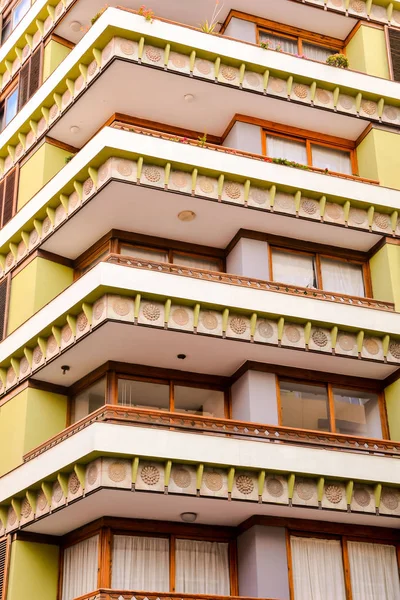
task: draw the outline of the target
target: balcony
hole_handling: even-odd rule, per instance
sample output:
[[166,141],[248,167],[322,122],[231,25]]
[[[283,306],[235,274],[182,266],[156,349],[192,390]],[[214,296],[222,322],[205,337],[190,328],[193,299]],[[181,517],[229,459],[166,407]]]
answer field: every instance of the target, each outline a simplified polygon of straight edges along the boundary
[[[106,589],[100,589],[75,599],[76,600],[141,600],[145,598],[148,600],[210,600],[211,597],[214,600],[257,600],[255,599],[243,596],[224,596],[197,594],[160,593],[137,591],[130,591]],[[266,598],[262,600],[279,600],[272,598]]]

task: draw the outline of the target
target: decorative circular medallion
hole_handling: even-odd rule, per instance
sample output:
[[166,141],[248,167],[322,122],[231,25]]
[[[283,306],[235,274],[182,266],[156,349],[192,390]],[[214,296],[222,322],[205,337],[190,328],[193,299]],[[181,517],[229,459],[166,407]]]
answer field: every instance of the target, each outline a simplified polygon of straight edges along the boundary
[[66,214],[64,207],[61,205],[59,205],[56,210],[55,213],[55,224],[57,225],[65,218]]
[[160,473],[158,469],[154,466],[152,465],[145,465],[141,470],[141,478],[143,482],[147,485],[151,486],[155,485],[159,482],[160,478]]
[[211,71],[211,63],[207,62],[209,61],[202,60],[198,60],[196,63],[196,67],[199,72],[204,75],[209,75]]
[[387,229],[390,223],[390,219],[389,216],[383,213],[375,213],[374,218],[374,222],[376,226],[383,230]]
[[338,7],[338,8],[343,6],[343,0],[331,0],[332,5],[336,7]]
[[43,355],[39,347],[38,346],[34,349],[33,354],[33,363],[37,365],[42,361],[43,357]]
[[111,481],[116,482],[116,483],[121,482],[125,479],[126,475],[126,464],[116,461],[117,462],[112,462],[108,467],[108,475]]
[[339,103],[342,108],[346,110],[351,110],[354,106],[354,99],[348,96],[339,95]]
[[155,167],[145,167],[143,172],[146,179],[152,183],[155,183],[161,180],[161,175],[159,169]]
[[386,8],[383,6],[375,5],[377,4],[372,4],[371,13],[372,16],[377,19],[382,19],[387,20],[387,15]]
[[49,353],[53,353],[57,351],[58,349],[58,344],[54,335],[52,335],[48,338],[47,343],[47,352]]
[[156,321],[160,318],[161,314],[161,310],[159,306],[155,304],[151,303],[145,303],[142,310],[144,316],[147,320],[155,322]]
[[384,506],[389,510],[393,511],[397,509],[399,505],[399,498],[398,493],[397,493],[389,488],[384,488],[383,493],[382,491],[381,501]]
[[[108,163],[105,163],[99,168],[98,173],[98,178],[99,182],[102,182],[106,180],[108,176],[109,172],[109,167]],[[117,171],[119,172],[118,168],[118,164],[117,167]],[[122,162],[124,161],[119,161]]]
[[102,53],[102,60],[103,62],[107,62],[111,56],[113,52],[113,44],[111,43],[109,43],[104,49]]
[[26,145],[29,146],[35,141],[35,134],[32,130],[28,132],[26,139]]
[[175,187],[180,188],[180,189],[184,188],[188,185],[189,179],[188,175],[186,173],[180,172],[174,172],[171,177],[171,181]]
[[328,343],[328,338],[325,332],[321,330],[318,329],[313,332],[311,337],[314,344],[321,348],[325,347]]
[[293,197],[281,194],[280,194],[276,196],[275,203],[277,207],[283,210],[290,210],[294,208],[294,202]]
[[370,503],[370,495],[368,491],[364,488],[357,488],[354,492],[354,499],[357,504],[362,507],[367,507]]
[[337,485],[334,484],[330,484],[325,487],[325,495],[328,501],[333,504],[337,504],[340,503],[343,497],[343,492],[342,488]]
[[21,359],[19,367],[20,369],[20,374],[24,375],[24,374],[28,372],[29,368],[29,363],[26,357],[25,356]]
[[23,49],[23,51],[22,58],[25,59],[27,58],[30,52],[30,46],[27,44],[26,44]]
[[[131,161],[127,160],[118,160],[116,168],[118,173],[124,177],[128,177],[132,175],[133,171],[133,166]],[[105,175],[104,180],[106,177]]]
[[177,325],[182,326],[186,326],[189,321],[189,316],[187,311],[183,308],[177,308],[179,309],[175,309],[172,313],[172,319]]
[[38,234],[35,228],[31,233],[30,236],[29,242],[30,246],[33,246],[38,240]]
[[252,201],[259,205],[265,204],[267,202],[268,196],[268,192],[263,190],[259,188],[252,188],[250,192],[250,197]]
[[54,502],[54,503],[58,503],[62,500],[63,494],[63,492],[59,482],[55,482],[54,486],[53,484],[53,489],[52,498]]
[[105,307],[105,300],[101,299],[95,303],[93,310],[93,314],[94,318],[96,321],[100,320],[103,315]]
[[96,483],[98,476],[98,469],[96,464],[91,464],[88,469],[87,474],[87,480],[88,484],[92,486]]
[[241,194],[241,186],[236,183],[232,182],[228,182],[224,187],[225,191],[225,194],[230,198],[234,200],[236,200],[240,198]]
[[201,178],[199,182],[200,188],[202,192],[207,194],[211,194],[214,192],[215,186],[214,181],[210,179],[203,177],[205,178]]
[[122,317],[128,315],[128,314],[130,310],[130,301],[124,298],[118,298],[113,301],[112,306],[113,309],[116,314]]
[[350,4],[350,8],[356,12],[357,13],[363,13],[365,10],[365,3],[361,0],[351,0]]
[[218,326],[218,320],[216,316],[213,313],[209,312],[204,312],[201,318],[201,322],[205,329],[209,330],[210,331],[215,330]]
[[343,216],[343,209],[341,205],[335,204],[330,203],[326,205],[326,212],[327,216],[333,220],[338,220],[342,218]]
[[79,491],[80,487],[80,482],[76,474],[77,473],[72,473],[69,479],[68,484],[68,489],[70,493],[74,495]]
[[221,490],[223,486],[223,478],[221,474],[217,472],[213,471],[207,471],[204,476],[204,481],[205,485],[210,491],[217,492]]
[[27,248],[26,247],[24,242],[22,241],[21,241],[18,246],[17,252],[18,258],[21,258],[25,253]]
[[86,328],[88,325],[88,321],[86,316],[84,313],[80,313],[77,318],[76,325],[79,332],[83,332]]
[[68,90],[63,94],[62,99],[62,104],[65,105],[69,102],[70,102],[71,98],[71,94],[69,90]]
[[11,267],[14,262],[14,254],[13,256],[12,252],[9,252],[6,257],[6,267]]
[[30,516],[32,512],[32,508],[27,498],[24,498],[21,505],[21,514],[26,520]]
[[78,192],[73,192],[69,197],[69,203],[68,205],[70,210],[73,210],[79,203],[79,197],[77,193]]
[[368,338],[364,340],[364,346],[368,353],[374,356],[378,354],[380,349],[379,345],[375,340],[371,338]]
[[128,40],[123,40],[120,44],[120,46],[121,52],[127,56],[130,56],[134,54],[135,50],[135,44],[132,42]]
[[66,343],[69,342],[72,337],[72,331],[69,325],[67,324],[62,328],[61,333],[62,340]]
[[10,507],[8,513],[8,524],[9,526],[13,526],[16,523],[17,519],[17,515],[15,511],[12,507]]
[[304,85],[300,84],[296,84],[293,89],[293,91],[296,97],[303,99],[307,98],[308,94],[308,88]]
[[34,35],[33,38],[33,47],[34,47],[39,43],[42,38],[42,34],[40,30],[37,30]]
[[252,478],[247,475],[243,474],[240,475],[236,477],[236,486],[239,492],[243,494],[244,495],[248,495],[252,493],[254,489],[254,482]]
[[260,336],[265,339],[269,339],[273,336],[274,332],[273,328],[270,323],[267,322],[267,321],[263,321],[258,324],[258,325],[257,329]]
[[299,330],[294,326],[287,326],[285,330],[285,333],[287,338],[291,343],[295,343],[299,342],[301,336]]
[[331,95],[325,90],[321,89],[317,89],[316,93],[316,97],[319,102],[325,105],[329,104],[331,100]]
[[259,75],[255,73],[253,73],[249,72],[245,74],[245,79],[248,85],[255,88],[259,87],[261,83],[261,79]]
[[284,492],[284,487],[282,483],[279,479],[275,478],[268,478],[266,484],[266,488],[268,493],[273,497],[278,498],[282,496]]
[[314,200],[309,199],[305,199],[301,201],[301,209],[307,214],[312,215],[316,213],[318,209],[318,205],[317,204]]
[[177,487],[179,487],[185,489],[189,487],[191,482],[191,476],[190,471],[182,467],[180,467],[175,469],[172,472],[172,478]]
[[397,359],[400,359],[400,343],[396,342],[391,342],[389,346],[389,350],[393,357]]
[[42,511],[46,508],[47,504],[47,500],[45,495],[43,491],[42,490],[38,492],[37,499],[37,508],[41,511]]
[[383,116],[387,118],[388,120],[393,121],[397,119],[398,115],[398,114],[397,110],[393,107],[388,106],[390,107],[385,107],[383,114]]
[[10,367],[7,372],[7,376],[6,378],[9,385],[10,383],[10,385],[16,380],[16,376],[15,372],[12,367]]
[[361,107],[363,111],[367,114],[371,116],[375,114],[377,110],[377,107],[375,102],[369,101],[364,101],[361,103]]
[[230,320],[230,327],[232,331],[238,335],[241,335],[245,333],[247,329],[247,323],[245,319],[241,317],[232,317]]
[[237,69],[234,68],[229,66],[222,66],[221,70],[221,74],[224,79],[228,81],[234,81],[237,77],[238,73]]
[[180,54],[176,54],[174,53],[171,58],[171,62],[174,67],[178,69],[183,69],[188,66],[188,62],[187,57],[184,56]]
[[89,195],[92,191],[94,186],[93,181],[90,177],[89,179],[88,179],[84,182],[83,189],[85,195]]
[[89,76],[93,76],[96,72],[98,67],[96,60],[94,60],[89,64],[88,69],[88,71],[87,72]]
[[367,215],[366,211],[359,209],[350,209],[349,217],[352,222],[358,225],[361,225],[365,223],[367,219]]
[[299,497],[301,499],[304,501],[308,501],[309,500],[314,496],[315,488],[315,487],[312,482],[305,480],[301,480],[303,481],[299,481],[296,485],[296,490]]
[[44,30],[46,31],[50,28],[53,23],[53,21],[50,15],[45,19],[44,26]]
[[17,159],[18,158],[23,154],[23,147],[21,143],[18,143],[16,147],[15,154]]
[[285,87],[285,82],[282,80],[274,78],[270,78],[270,86],[272,91],[277,93],[281,93],[284,91]]
[[158,63],[161,59],[162,55],[161,51],[157,48],[153,47],[147,47],[145,51],[145,54],[148,60],[154,63]]
[[50,230],[52,226],[52,225],[51,221],[49,217],[46,217],[43,222],[42,225],[42,230],[43,234],[47,234]]
[[8,155],[5,160],[4,165],[4,172],[5,172],[12,167],[13,163],[12,157]]
[[354,336],[345,334],[341,334],[338,339],[338,343],[340,347],[343,351],[352,351],[355,345],[355,340]]

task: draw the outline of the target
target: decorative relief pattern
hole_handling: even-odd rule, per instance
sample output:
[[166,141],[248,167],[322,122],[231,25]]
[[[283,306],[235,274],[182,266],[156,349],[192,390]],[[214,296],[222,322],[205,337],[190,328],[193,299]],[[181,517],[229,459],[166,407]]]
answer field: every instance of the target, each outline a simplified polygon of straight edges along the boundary
[[366,507],[370,504],[370,495],[367,489],[360,487],[354,491],[354,499],[357,504],[361,507],[365,508]]
[[53,486],[53,491],[52,496],[53,502],[57,504],[62,500],[63,496],[63,492],[61,487],[59,483],[57,482],[55,482]]
[[[119,174],[124,177],[128,177],[132,175],[133,171],[133,166],[131,161],[121,159],[117,161],[117,167],[116,167]],[[108,175],[104,175],[104,180],[107,176]]]
[[225,194],[230,198],[233,200],[238,200],[241,196],[241,186],[234,182],[227,182],[227,183],[224,187]]
[[266,321],[263,321],[258,324],[257,329],[260,336],[265,339],[269,339],[273,337],[274,333],[273,326],[272,328],[271,324]]
[[223,486],[223,478],[221,474],[217,472],[213,471],[209,471],[205,473],[204,477],[204,481],[205,485],[209,490],[213,492],[217,492],[221,490]]
[[175,484],[180,488],[185,489],[189,487],[191,482],[191,475],[189,470],[182,467],[172,469],[172,478]]
[[389,488],[383,488],[381,498],[381,502],[387,510],[394,511],[398,509],[399,505],[399,492]]
[[205,329],[209,330],[210,331],[214,331],[218,326],[218,320],[216,316],[212,313],[210,312],[206,312],[204,313],[203,313],[201,318],[201,322]]
[[80,482],[76,474],[77,473],[72,473],[70,477],[69,478],[68,485],[68,489],[71,494],[74,495],[79,491],[80,487]]
[[312,334],[312,339],[315,344],[320,347],[325,347],[328,343],[328,338],[324,331],[320,330],[315,330]]
[[379,354],[380,348],[378,344],[374,339],[370,338],[366,338],[363,345],[368,352],[370,354],[374,356],[378,354]]
[[255,204],[262,205],[266,203],[268,199],[268,192],[267,190],[263,190],[259,188],[252,188],[250,192],[250,198]]
[[325,486],[325,493],[327,500],[333,504],[339,504],[341,501],[343,497],[343,492],[342,488],[337,485],[332,484]]
[[[129,300],[124,298],[118,298],[113,301],[112,306],[113,309],[116,314],[122,317],[128,315],[131,307]],[[103,313],[104,309],[104,304],[101,308],[100,318]]]
[[202,192],[206,194],[210,194],[214,193],[215,188],[215,184],[214,181],[208,178],[204,177],[203,177],[199,179],[199,185]]
[[314,201],[310,199],[303,199],[300,205],[302,209],[306,214],[313,215],[318,211],[318,204]]
[[301,99],[304,99],[308,97],[309,88],[302,84],[295,84],[293,90],[295,96]]
[[87,328],[88,324],[88,320],[85,314],[86,313],[80,313],[77,318],[76,324],[78,332],[82,332]]
[[161,178],[161,174],[159,169],[155,167],[145,167],[143,172],[145,177],[149,182],[154,183],[155,183],[159,182]]
[[87,480],[89,485],[92,486],[96,483],[99,473],[98,468],[96,464],[91,464],[88,469],[87,474]]
[[296,490],[297,494],[301,500],[305,501],[309,501],[314,495],[315,491],[315,486],[313,482],[305,480],[301,480],[296,483]]
[[268,478],[266,483],[266,487],[267,491],[272,497],[279,498],[283,495],[284,491],[284,487],[282,483],[279,479],[275,478]]
[[340,334],[338,338],[338,344],[342,350],[347,352],[353,350],[355,346],[356,342],[354,336],[344,334]]
[[146,303],[143,307],[143,311],[142,311],[145,318],[150,321],[156,321],[160,318],[161,314],[161,311],[159,306],[155,304],[151,303]]
[[109,464],[108,469],[108,476],[110,480],[116,483],[122,482],[125,478],[127,473],[126,468],[126,464],[118,461],[116,461]]
[[41,511],[42,511],[46,508],[47,504],[47,500],[45,495],[43,491],[41,491],[43,490],[39,491],[37,498],[37,508]]
[[250,476],[243,474],[236,476],[236,486],[239,492],[243,494],[244,495],[248,495],[252,493],[254,489],[254,482],[253,480]]
[[235,68],[228,66],[223,65],[221,68],[221,74],[224,79],[228,81],[234,81],[238,76],[238,70]]
[[162,51],[155,47],[147,47],[145,51],[145,54],[148,60],[154,63],[159,63],[162,57]]
[[39,347],[36,347],[33,352],[33,363],[37,365],[42,361],[43,357],[43,355]]
[[389,346],[389,350],[393,357],[400,360],[400,343],[396,342],[391,342]]
[[330,94],[326,91],[321,89],[317,89],[316,93],[316,97],[318,101],[325,105],[329,104],[331,100],[331,98]]
[[69,325],[68,324],[64,326],[61,331],[61,337],[63,341],[63,342],[67,343],[71,340],[72,336],[72,331]]
[[300,341],[300,334],[299,329],[293,326],[287,326],[285,330],[285,334],[288,340],[292,343],[296,343]]
[[196,61],[196,67],[199,72],[204,75],[209,75],[211,72],[212,66],[210,62],[203,60],[199,59],[201,60]]
[[140,474],[141,478],[143,482],[147,485],[151,486],[155,485],[159,482],[160,478],[160,473],[158,469],[154,466],[152,465],[146,465],[141,469]]
[[374,216],[374,222],[377,227],[384,230],[388,228],[390,223],[390,219],[388,215],[381,213],[375,213]]
[[371,116],[373,115],[377,112],[377,108],[376,103],[375,103],[371,101],[362,101],[361,105],[361,109],[367,114]]
[[21,514],[24,519],[28,519],[32,513],[32,508],[27,498],[24,498],[21,505]]
[[172,313],[172,318],[173,322],[179,326],[184,326],[188,324],[189,320],[189,315],[188,313],[185,309],[181,308],[177,308],[179,309],[175,309]]
[[240,317],[233,317],[230,321],[230,327],[234,333],[238,334],[236,335],[241,335],[245,333],[247,329],[247,324],[245,319]]

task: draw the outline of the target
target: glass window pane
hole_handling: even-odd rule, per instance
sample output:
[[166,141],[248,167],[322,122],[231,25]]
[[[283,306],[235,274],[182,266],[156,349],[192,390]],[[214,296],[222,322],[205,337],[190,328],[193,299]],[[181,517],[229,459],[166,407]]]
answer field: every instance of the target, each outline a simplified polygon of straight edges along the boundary
[[175,253],[173,255],[173,263],[179,265],[185,266],[191,268],[197,268],[212,271],[220,271],[219,261],[211,258],[201,257]]
[[195,594],[222,595],[226,596],[230,595],[229,561],[228,554],[228,544],[215,542],[188,540],[182,540],[176,539],[176,592],[181,593]]
[[340,293],[360,297],[364,297],[365,293],[363,271],[362,265],[335,260],[321,257],[321,265],[323,289],[332,292]]
[[382,438],[382,432],[378,397],[376,394],[355,390],[333,389],[334,399],[336,429],[339,433],[353,435],[361,435],[374,438]]
[[4,125],[6,125],[13,119],[17,112],[18,104],[18,86],[10,95],[6,100],[5,113],[5,121]]
[[337,51],[321,46],[309,43],[303,42],[302,46],[303,50],[303,54],[309,59],[325,63],[327,58],[333,54],[337,53]]
[[273,280],[277,282],[295,285],[303,287],[316,288],[317,286],[315,259],[312,255],[308,255],[298,254],[291,252],[272,250]]
[[277,47],[280,47],[281,51],[292,54],[296,55],[298,52],[298,46],[297,39],[293,39],[278,35],[260,31],[260,43],[268,43],[269,49],[276,50]]
[[193,414],[223,418],[225,417],[225,411],[224,392],[213,390],[186,386],[174,385],[174,404],[176,412],[187,412]]
[[137,246],[123,245],[121,248],[121,255],[129,256],[140,259],[145,259],[153,261],[164,262],[168,262],[168,254],[165,250],[159,249],[154,249],[141,247]]
[[118,380],[118,404],[134,407],[169,411],[169,384],[164,384],[131,380],[122,378]]
[[104,377],[84,390],[81,394],[77,395],[74,400],[73,407],[72,422],[75,422],[87,416],[105,404],[106,377]]
[[282,425],[290,427],[323,431],[330,431],[328,400],[327,391],[325,387],[298,383],[280,381],[280,398],[282,417]]
[[395,546],[381,544],[357,542],[348,542],[348,546],[352,595],[353,600],[400,600],[400,587],[399,574]]
[[98,572],[98,556],[99,536],[95,536],[90,538],[65,549],[64,553],[62,577],[63,577],[62,594],[62,600],[73,600],[82,595],[92,592],[98,588],[97,580]]
[[14,7],[13,14],[13,29],[17,26],[24,16],[28,11],[30,7],[30,0],[21,0],[15,8]]
[[312,144],[311,146],[312,150],[312,165],[317,168],[326,169],[335,173],[352,174],[352,167],[351,163],[350,152],[329,147]]
[[116,535],[113,539],[112,566],[112,588],[119,590],[142,590],[148,592],[169,592],[169,540],[162,538],[141,537]]
[[305,142],[301,141],[292,140],[288,138],[278,137],[279,136],[266,135],[266,153],[268,157],[284,159],[307,165],[307,155]]
[[12,31],[12,24],[11,17],[4,21],[4,22],[2,26],[1,42],[3,45],[10,35]]

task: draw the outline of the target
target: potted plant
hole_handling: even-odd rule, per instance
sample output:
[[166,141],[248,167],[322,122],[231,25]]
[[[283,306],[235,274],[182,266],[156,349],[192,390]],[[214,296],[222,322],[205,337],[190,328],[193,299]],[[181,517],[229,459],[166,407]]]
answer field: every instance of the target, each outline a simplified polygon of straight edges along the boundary
[[339,53],[330,56],[326,59],[326,63],[331,66],[337,67],[338,68],[347,69],[349,66],[349,62],[348,58],[344,55]]

